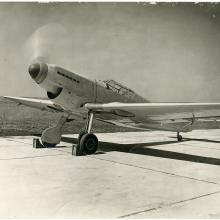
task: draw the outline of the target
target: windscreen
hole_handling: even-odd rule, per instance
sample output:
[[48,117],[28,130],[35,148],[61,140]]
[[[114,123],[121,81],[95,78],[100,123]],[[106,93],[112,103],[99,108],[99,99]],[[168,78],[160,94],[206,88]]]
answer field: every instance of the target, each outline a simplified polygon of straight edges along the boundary
[[113,80],[104,80],[106,81],[102,81],[106,84],[106,88],[118,93],[122,95],[124,95],[130,98],[134,96],[135,95],[133,91],[125,86],[124,86],[121,84]]

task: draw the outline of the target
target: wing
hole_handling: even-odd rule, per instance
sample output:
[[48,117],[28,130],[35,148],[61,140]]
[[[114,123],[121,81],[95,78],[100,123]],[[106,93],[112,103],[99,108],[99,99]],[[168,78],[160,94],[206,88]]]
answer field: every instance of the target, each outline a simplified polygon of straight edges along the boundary
[[165,120],[182,119],[195,118],[220,117],[220,103],[118,103],[96,104],[90,104],[86,104],[86,108],[98,112],[107,112],[126,117],[134,117],[139,118],[145,121],[150,121],[148,120],[157,121]]
[[62,106],[52,101],[47,99],[31,98],[14,97],[10,96],[4,96],[4,98],[15,102],[19,104],[19,105],[23,105],[41,110],[42,111],[46,111],[58,113],[59,112],[68,114],[68,119],[80,120],[85,119],[86,115],[86,112],[80,112],[82,113],[76,112],[74,112],[66,109]]
[[31,98],[22,98],[18,97],[4,96],[4,98],[8,99],[17,103],[23,105],[34,108],[39,109],[43,111],[58,112],[65,112],[65,109],[61,107],[61,106],[54,103],[50,100],[43,99]]
[[[173,127],[174,123],[183,123],[183,127],[187,126],[195,119],[209,119],[215,119],[220,117],[220,103],[118,103],[96,104],[88,103],[85,107],[89,110],[91,110],[101,114],[100,115],[108,113],[113,115],[122,116],[118,119],[110,119],[104,120],[117,125],[121,124],[121,125],[125,124],[134,127],[144,128],[145,127],[154,129],[159,127],[157,126],[154,125],[161,123],[160,128],[166,129],[161,124],[169,124],[173,123],[173,125],[169,127],[169,130],[176,130],[176,127]],[[145,126],[147,124],[150,126]]]

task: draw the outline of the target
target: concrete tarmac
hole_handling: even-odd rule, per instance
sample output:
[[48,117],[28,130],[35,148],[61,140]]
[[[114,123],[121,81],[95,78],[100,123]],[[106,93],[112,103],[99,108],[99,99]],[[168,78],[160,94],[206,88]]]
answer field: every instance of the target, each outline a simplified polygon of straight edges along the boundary
[[33,149],[32,144],[33,137],[0,137],[0,218],[112,218],[220,218],[220,130],[201,130],[183,134],[184,140],[180,143],[176,141],[176,133],[158,131],[96,134],[100,141],[100,150],[94,155],[77,157],[71,156],[71,147],[76,141],[77,135],[64,135],[61,144],[55,148],[47,149]]

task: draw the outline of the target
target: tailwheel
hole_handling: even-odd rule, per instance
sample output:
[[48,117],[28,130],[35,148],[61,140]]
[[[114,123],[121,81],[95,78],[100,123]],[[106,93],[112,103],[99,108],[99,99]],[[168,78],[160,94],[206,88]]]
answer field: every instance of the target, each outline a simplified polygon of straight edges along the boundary
[[80,141],[79,146],[81,152],[89,155],[93,154],[97,151],[98,147],[98,139],[95,134],[89,133],[88,133],[83,135]]
[[181,142],[182,141],[182,137],[179,133],[178,131],[177,133],[177,138],[178,142]]

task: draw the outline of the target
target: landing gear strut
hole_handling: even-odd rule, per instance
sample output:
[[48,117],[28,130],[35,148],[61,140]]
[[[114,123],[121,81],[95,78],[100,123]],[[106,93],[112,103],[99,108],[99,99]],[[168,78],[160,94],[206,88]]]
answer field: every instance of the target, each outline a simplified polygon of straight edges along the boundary
[[98,138],[93,134],[91,132],[92,125],[94,113],[93,112],[89,112],[88,114],[86,126],[85,130],[83,130],[79,133],[77,145],[72,147],[72,155],[79,156],[89,154],[93,154],[97,151],[98,145]]
[[182,141],[182,137],[179,133],[178,131],[177,133],[177,138],[178,142],[181,142]]

